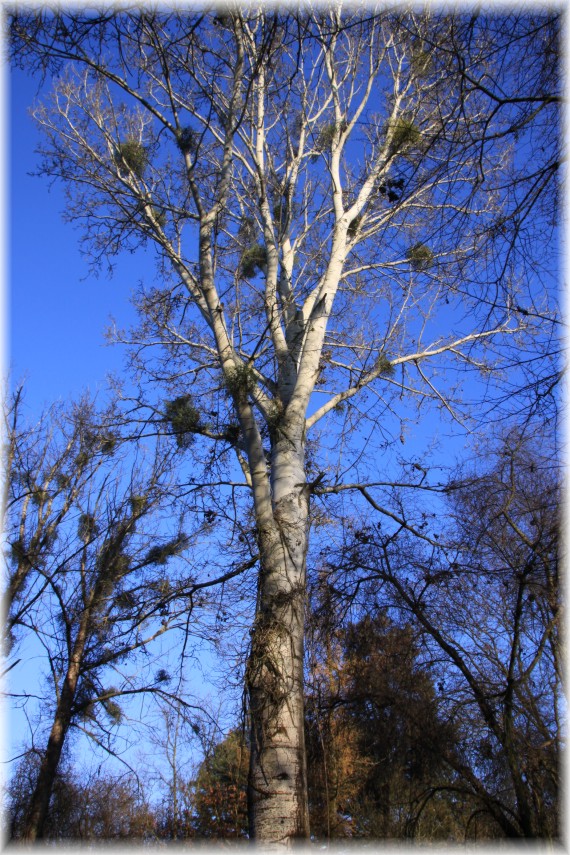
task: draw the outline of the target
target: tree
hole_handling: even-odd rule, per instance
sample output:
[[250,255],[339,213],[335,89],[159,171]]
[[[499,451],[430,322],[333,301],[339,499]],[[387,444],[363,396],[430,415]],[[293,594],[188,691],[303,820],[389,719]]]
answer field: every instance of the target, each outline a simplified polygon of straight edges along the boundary
[[404,527],[388,533],[383,525],[363,526],[353,537],[344,561],[352,563],[351,576],[371,598],[387,599],[393,609],[413,617],[438,668],[436,676],[443,703],[458,726],[464,750],[455,753],[442,745],[441,755],[462,781],[459,789],[474,799],[473,819],[486,816],[505,837],[558,838],[561,719],[560,714],[561,680],[559,638],[560,624],[560,594],[558,568],[558,513],[560,502],[555,460],[544,442],[515,428],[508,431],[499,445],[482,457],[486,464],[461,471],[444,489],[449,501],[441,510],[436,541],[424,545]]
[[194,815],[193,826],[198,837],[213,839],[224,838],[246,838],[248,831],[247,802],[247,775],[249,763],[249,752],[245,742],[243,732],[234,730],[212,748],[201,763],[194,785]]
[[460,803],[450,795],[455,782],[444,759],[446,753],[452,754],[458,741],[452,721],[445,721],[445,710],[438,697],[428,663],[421,661],[418,635],[411,625],[401,627],[393,624],[383,612],[331,632],[329,626],[321,642],[326,652],[325,660],[319,663],[309,685],[307,722],[309,762],[309,792],[312,831],[317,838],[370,838],[461,839],[464,814]]
[[165,758],[167,762],[166,774],[160,774],[160,780],[166,792],[157,812],[157,835],[162,839],[178,840],[192,835],[191,823],[190,788],[183,772],[183,765],[180,755],[180,749],[184,742],[191,743],[186,733],[190,726],[194,732],[200,732],[197,724],[189,721],[180,707],[174,708],[170,705],[165,705],[161,711],[164,724],[164,734],[154,734],[154,740],[159,749],[161,757]]
[[[177,530],[170,533],[163,519],[171,514],[170,474],[174,460],[159,446],[149,466],[128,456],[131,449],[118,430],[112,405],[107,413],[98,413],[87,399],[67,410],[55,408],[31,429],[21,424],[21,394],[17,391],[12,409],[9,461],[9,488],[7,508],[12,570],[8,580],[8,622],[15,644],[20,635],[33,632],[47,656],[53,699],[45,698],[41,716],[51,709],[51,729],[21,833],[25,839],[41,838],[62,752],[70,729],[88,722],[107,736],[123,715],[116,698],[149,690],[162,691],[168,675],[162,670],[145,682],[125,673],[122,686],[108,685],[111,672],[116,681],[123,663],[175,625],[178,613],[187,614],[187,595],[192,592],[192,580],[185,569],[183,585],[166,576],[165,565],[190,547],[189,534],[183,530],[186,513],[180,508]],[[182,608],[176,606],[176,597],[183,597]]]
[[[263,842],[285,842],[308,835],[306,769],[303,739],[303,641],[310,500],[327,469],[310,470],[308,436],[323,419],[349,434],[360,405],[379,431],[405,392],[439,404],[459,420],[462,396],[453,392],[456,367],[491,378],[499,366],[514,368],[528,351],[535,378],[543,371],[531,340],[550,320],[550,307],[526,289],[530,304],[522,306],[514,268],[497,277],[493,229],[514,222],[516,207],[502,186],[513,181],[512,135],[501,133],[512,114],[512,103],[497,114],[494,102],[464,83],[492,73],[500,86],[504,56],[517,50],[515,26],[511,42],[498,41],[487,20],[413,13],[332,10],[280,15],[272,10],[235,10],[205,15],[148,11],[102,15],[17,13],[11,27],[13,58],[30,67],[63,71],[51,98],[34,112],[45,133],[42,174],[64,180],[69,196],[67,216],[83,226],[84,247],[99,264],[125,249],[151,242],[157,250],[162,285],[138,301],[144,319],[134,343],[147,368],[144,402],[160,423],[174,415],[148,396],[154,380],[166,381],[177,404],[175,418],[182,443],[199,434],[219,447],[234,450],[249,492],[259,553],[259,586],[246,678],[251,726],[250,835]],[[154,370],[147,348],[151,331],[169,371]],[[555,100],[544,104],[556,125]],[[355,455],[361,454],[357,428],[353,428]],[[344,424],[340,408],[352,405]],[[477,387],[483,398],[490,384]]]
[[[468,816],[460,798],[452,793],[456,780],[441,755],[443,750],[451,752],[457,743],[452,724],[443,720],[438,697],[430,676],[429,664],[420,662],[419,649],[414,645],[412,628],[392,625],[385,615],[379,614],[335,631],[321,623],[317,640],[311,644],[306,713],[309,809],[313,840],[369,838],[461,839]],[[186,802],[194,820],[186,825],[186,836],[214,839],[244,837],[247,833],[246,795],[248,752],[243,730],[235,730],[207,749],[192,786],[193,793]]]
[[[24,426],[24,388],[19,386],[4,410],[4,431],[7,451],[3,495],[4,499],[3,518],[7,515],[12,526],[10,571],[6,581],[5,596],[7,617],[6,632],[9,647],[13,641],[13,632],[24,620],[26,613],[41,595],[44,586],[37,588],[38,578],[37,570],[48,558],[58,534],[57,528],[71,512],[71,507],[83,485],[92,475],[93,469],[112,449],[117,439],[103,426],[99,432],[93,424],[90,435],[86,436],[86,422],[80,418],[70,421],[57,439],[53,436],[59,419],[61,425],[61,408],[53,407],[51,413],[43,415],[37,425]],[[73,470],[74,483],[68,474],[67,470]]]
[[[69,770],[59,767],[54,783],[53,795],[44,825],[44,839],[49,840],[83,840],[153,838],[156,818],[140,790],[140,784],[133,776],[123,775],[116,778],[111,776],[83,779]],[[33,794],[38,774],[40,758],[35,753],[25,754],[10,784],[8,812],[11,822],[10,835],[12,839],[22,838],[25,818],[25,810]]]

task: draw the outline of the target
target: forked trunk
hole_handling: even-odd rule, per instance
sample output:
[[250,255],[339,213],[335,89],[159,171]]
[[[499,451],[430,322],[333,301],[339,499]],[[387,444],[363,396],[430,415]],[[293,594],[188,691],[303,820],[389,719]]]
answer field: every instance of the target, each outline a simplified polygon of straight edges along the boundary
[[272,514],[257,514],[261,560],[258,604],[246,677],[248,690],[251,731],[251,758],[248,794],[251,838],[265,846],[287,845],[296,839],[307,839],[309,834],[304,731],[303,662],[306,583],[306,561],[308,530],[308,495],[304,471],[304,440],[302,436],[296,438],[282,433],[275,443],[272,458]]

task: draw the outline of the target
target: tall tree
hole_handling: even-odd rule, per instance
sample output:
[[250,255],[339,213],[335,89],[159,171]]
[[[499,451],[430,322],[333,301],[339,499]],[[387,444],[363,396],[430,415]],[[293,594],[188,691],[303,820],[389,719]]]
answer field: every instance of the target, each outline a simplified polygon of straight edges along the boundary
[[[13,57],[31,67],[62,70],[51,97],[34,112],[45,133],[42,173],[63,180],[68,192],[67,216],[84,227],[84,245],[97,263],[148,241],[156,247],[163,284],[139,302],[145,318],[136,346],[145,357],[150,330],[168,353],[176,352],[168,375],[147,363],[147,380],[165,380],[177,389],[177,416],[186,436],[198,433],[234,449],[250,493],[260,558],[259,585],[246,678],[251,726],[250,835],[264,842],[287,842],[309,834],[303,722],[303,642],[310,497],[325,471],[308,474],[308,436],[323,419],[332,424],[341,405],[358,403],[378,426],[407,394],[441,405],[459,419],[462,396],[455,391],[455,367],[489,378],[501,364],[514,370],[551,308],[515,277],[513,267],[496,275],[501,252],[492,236],[516,218],[516,205],[503,186],[513,183],[513,135],[503,133],[517,105],[507,103],[499,113],[483,89],[464,84],[490,74],[500,86],[504,59],[518,50],[515,27],[511,41],[499,40],[486,20],[415,13],[332,10],[293,14],[237,7],[215,14],[142,12],[98,15],[24,12],[12,18]],[[557,124],[555,100],[542,105]],[[354,407],[344,426],[349,429],[359,411]],[[540,361],[527,363],[540,375]]]
[[193,827],[197,836],[210,839],[225,838],[246,838],[248,826],[247,815],[247,772],[249,763],[248,750],[241,730],[233,730],[222,741],[214,745],[201,763],[194,785],[193,807],[194,811]]

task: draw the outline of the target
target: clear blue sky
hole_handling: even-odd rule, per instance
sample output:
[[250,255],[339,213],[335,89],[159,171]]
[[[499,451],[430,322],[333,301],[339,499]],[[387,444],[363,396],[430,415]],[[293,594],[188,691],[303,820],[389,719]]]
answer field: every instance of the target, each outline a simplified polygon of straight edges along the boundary
[[36,151],[41,137],[28,110],[36,96],[38,82],[16,70],[8,78],[9,168],[7,218],[7,323],[9,342],[6,367],[13,383],[26,378],[27,404],[35,410],[54,400],[75,397],[88,387],[93,392],[104,387],[106,372],[121,370],[122,348],[105,345],[104,331],[112,314],[120,325],[127,325],[133,316],[128,297],[140,279],[151,282],[153,272],[149,259],[139,253],[121,258],[114,278],[108,279],[103,273],[98,279],[89,274],[87,262],[79,253],[79,234],[72,224],[62,222],[65,199],[62,186],[29,174],[39,165]]

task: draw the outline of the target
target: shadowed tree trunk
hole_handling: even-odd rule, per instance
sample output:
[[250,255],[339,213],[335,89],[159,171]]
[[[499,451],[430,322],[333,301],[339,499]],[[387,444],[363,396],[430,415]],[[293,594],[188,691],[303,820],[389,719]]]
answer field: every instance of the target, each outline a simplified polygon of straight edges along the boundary
[[22,840],[32,842],[43,837],[43,830],[65,741],[73,715],[73,709],[90,620],[90,611],[88,608],[84,613],[80,624],[55,714],[46,750],[41,763],[37,780],[21,835]]

